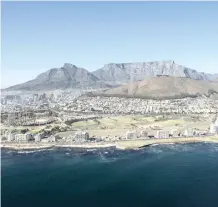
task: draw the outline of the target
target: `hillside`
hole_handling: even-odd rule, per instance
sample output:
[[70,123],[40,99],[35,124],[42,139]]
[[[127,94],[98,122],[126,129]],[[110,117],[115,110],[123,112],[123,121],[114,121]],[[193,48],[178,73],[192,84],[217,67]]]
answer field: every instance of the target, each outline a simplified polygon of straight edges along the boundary
[[70,64],[66,63],[63,67],[59,68],[54,68],[47,71],[39,75],[34,79],[22,84],[15,85],[6,89],[7,90],[39,90],[46,90],[59,89],[74,88],[91,87],[95,88],[108,87],[110,86],[108,85],[103,82],[97,77],[85,69],[76,67],[75,65]]
[[167,75],[175,77],[184,77],[196,80],[204,80],[213,81],[218,75],[207,74],[203,73],[197,71],[174,63],[174,61],[156,61],[154,62],[131,63],[125,63],[115,64],[111,63],[106,65],[102,68],[93,72],[93,74],[99,78],[100,79],[110,84],[115,84],[119,83],[119,84],[142,80],[146,78],[154,77],[160,75]]
[[218,94],[218,82],[211,82],[203,80],[195,80],[187,78],[181,78],[164,76],[155,77],[151,78],[125,85],[105,91],[102,95],[107,96],[133,97],[148,98],[175,98],[194,97],[198,96],[203,95],[209,96],[213,94]]

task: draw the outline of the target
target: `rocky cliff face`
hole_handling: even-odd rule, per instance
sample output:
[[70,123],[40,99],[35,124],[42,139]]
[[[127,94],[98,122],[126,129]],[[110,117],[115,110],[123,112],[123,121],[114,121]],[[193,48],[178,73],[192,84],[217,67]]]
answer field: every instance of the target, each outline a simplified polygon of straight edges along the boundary
[[174,61],[157,61],[155,62],[132,63],[108,64],[106,65],[102,68],[93,72],[93,74],[97,76],[98,78],[107,82],[111,84],[120,83],[124,83],[142,80],[148,78],[165,75],[166,76],[180,77],[184,77],[196,80],[206,80],[211,81],[215,80],[216,76],[209,74],[201,73],[194,70],[174,63]]
[[93,74],[89,72],[85,69],[76,67],[77,66],[67,63],[62,67],[60,68],[54,68],[47,71],[39,75],[34,79],[22,84],[20,84],[7,88],[7,90],[50,90],[57,89],[74,88],[91,87],[95,88],[108,87],[108,85],[103,82],[97,77]]

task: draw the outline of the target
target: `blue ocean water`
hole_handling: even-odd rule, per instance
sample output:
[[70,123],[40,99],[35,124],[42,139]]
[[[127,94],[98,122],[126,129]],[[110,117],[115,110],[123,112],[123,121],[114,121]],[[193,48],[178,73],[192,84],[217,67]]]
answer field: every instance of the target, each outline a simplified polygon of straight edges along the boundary
[[132,206],[155,207],[159,206],[170,207],[218,207],[218,145],[210,144],[185,144],[183,145],[174,145],[154,146],[134,151],[130,150],[126,151],[121,151],[114,149],[89,150],[61,149],[54,149],[37,151],[27,151],[19,152],[3,149],[1,156],[1,197],[2,207],[38,207],[91,206],[95,207],[106,206],[114,207],[119,206]]

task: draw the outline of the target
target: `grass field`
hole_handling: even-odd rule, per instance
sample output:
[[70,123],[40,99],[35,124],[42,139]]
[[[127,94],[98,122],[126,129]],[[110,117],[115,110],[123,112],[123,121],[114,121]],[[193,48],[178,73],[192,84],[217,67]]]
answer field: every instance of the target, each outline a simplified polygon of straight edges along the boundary
[[170,130],[174,129],[182,132],[188,128],[197,128],[201,130],[207,130],[211,122],[211,117],[207,118],[201,118],[200,120],[192,118],[186,117],[178,117],[170,118],[158,116],[148,117],[140,115],[130,115],[126,116],[122,116],[106,117],[100,119],[77,122],[72,124],[72,128],[78,129],[87,130],[91,136],[120,136],[124,135],[127,130],[141,130],[143,129],[154,135],[156,133],[156,129],[163,129]]

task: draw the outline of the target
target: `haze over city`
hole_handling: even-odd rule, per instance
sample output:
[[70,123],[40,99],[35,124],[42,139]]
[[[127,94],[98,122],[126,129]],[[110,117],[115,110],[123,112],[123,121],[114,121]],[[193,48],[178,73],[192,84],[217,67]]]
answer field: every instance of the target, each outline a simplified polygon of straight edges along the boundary
[[1,88],[3,88],[30,80],[34,78],[39,74],[51,68],[56,68],[60,67],[65,63],[71,63],[79,67],[92,71],[101,68],[104,64],[111,63],[140,62],[168,60],[173,60],[182,65],[195,69],[200,72],[214,73],[218,73],[218,62],[217,58],[218,50],[218,26],[217,22],[218,16],[218,4],[210,2],[121,2],[9,2],[2,2],[2,67]]

